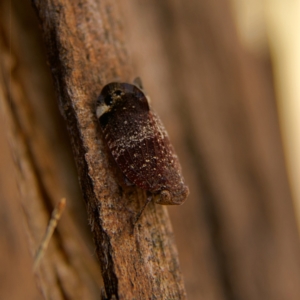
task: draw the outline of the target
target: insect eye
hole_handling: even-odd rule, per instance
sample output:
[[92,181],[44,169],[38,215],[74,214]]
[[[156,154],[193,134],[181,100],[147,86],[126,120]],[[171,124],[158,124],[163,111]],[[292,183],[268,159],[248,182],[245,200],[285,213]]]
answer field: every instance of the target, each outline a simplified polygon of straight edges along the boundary
[[105,113],[101,116],[100,116],[99,120],[102,127],[105,128],[107,124],[109,121],[110,117],[108,113]]
[[113,93],[117,96],[121,96],[122,92],[121,90],[117,90]]
[[113,100],[111,96],[109,95],[107,95],[104,100],[105,104],[109,106],[112,104]]

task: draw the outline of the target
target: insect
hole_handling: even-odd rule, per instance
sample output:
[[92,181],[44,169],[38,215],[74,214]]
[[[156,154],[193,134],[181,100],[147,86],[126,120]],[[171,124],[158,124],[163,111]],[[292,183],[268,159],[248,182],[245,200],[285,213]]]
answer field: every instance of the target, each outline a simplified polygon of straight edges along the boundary
[[166,131],[158,116],[150,108],[147,98],[140,85],[134,84],[116,82],[112,82],[104,86],[97,100],[96,114],[103,132],[104,138],[111,153],[118,166],[127,179],[136,186],[147,191],[147,201],[137,217],[136,221],[138,220],[148,203],[153,199],[157,204],[168,205],[180,205],[185,201],[189,193],[189,189],[185,184],[181,173],[181,169],[178,158],[170,141]]

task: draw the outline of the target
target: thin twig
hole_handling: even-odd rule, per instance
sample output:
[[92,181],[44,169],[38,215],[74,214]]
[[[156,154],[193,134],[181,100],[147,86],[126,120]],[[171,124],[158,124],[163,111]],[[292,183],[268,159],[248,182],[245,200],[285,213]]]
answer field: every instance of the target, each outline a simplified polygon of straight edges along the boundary
[[44,255],[54,231],[57,226],[59,220],[66,205],[66,199],[62,198],[58,203],[54,209],[52,213],[51,218],[47,227],[45,234],[39,247],[36,253],[34,261],[34,270],[36,270],[40,263],[41,259]]

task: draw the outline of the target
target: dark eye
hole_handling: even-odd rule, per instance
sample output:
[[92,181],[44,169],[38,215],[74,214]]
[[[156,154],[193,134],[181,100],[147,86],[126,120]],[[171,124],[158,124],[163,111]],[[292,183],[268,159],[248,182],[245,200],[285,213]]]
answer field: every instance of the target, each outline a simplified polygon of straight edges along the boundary
[[105,128],[110,119],[110,115],[109,113],[105,113],[101,116],[100,116],[99,120],[102,127],[103,128]]
[[117,96],[121,96],[122,92],[121,90],[117,90],[113,93]]
[[107,95],[104,100],[105,104],[109,106],[112,104],[113,100],[111,96],[109,95]]

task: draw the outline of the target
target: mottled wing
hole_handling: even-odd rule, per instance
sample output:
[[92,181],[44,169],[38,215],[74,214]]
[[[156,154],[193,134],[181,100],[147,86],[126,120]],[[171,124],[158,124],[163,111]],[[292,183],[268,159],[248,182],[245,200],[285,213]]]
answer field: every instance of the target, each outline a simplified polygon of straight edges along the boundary
[[[100,115],[99,119],[104,135],[106,141],[111,153],[123,174],[133,183],[139,187],[157,195],[156,202],[162,204],[181,204],[186,198],[188,194],[188,189],[184,184],[178,159],[170,142],[167,133],[157,115],[149,110],[148,102],[144,94],[137,88],[131,85],[114,83],[104,88],[101,102],[108,104],[99,109]],[[120,94],[122,87],[125,91],[120,97],[115,93]],[[167,193],[168,197],[158,197]],[[114,96],[110,99],[110,95]]]
[[157,162],[158,158],[155,131],[152,125],[152,121],[150,117],[149,111],[140,111],[127,106],[126,109],[126,113],[120,113],[117,118],[113,118],[105,128],[104,133],[108,146],[116,162],[124,174],[131,182],[144,189],[153,192],[155,188],[155,184],[157,180]]
[[[107,143],[115,160],[122,171],[129,180],[138,186],[153,193],[158,193],[163,190],[167,190],[174,189],[177,182],[182,180],[178,159],[169,140],[168,136],[158,117],[154,113],[150,112],[146,114],[138,114],[134,111],[127,113],[121,118],[123,125],[122,130],[124,133],[118,134],[111,129],[106,131],[106,135]],[[120,128],[120,124],[111,125],[115,128]]]

